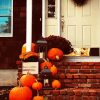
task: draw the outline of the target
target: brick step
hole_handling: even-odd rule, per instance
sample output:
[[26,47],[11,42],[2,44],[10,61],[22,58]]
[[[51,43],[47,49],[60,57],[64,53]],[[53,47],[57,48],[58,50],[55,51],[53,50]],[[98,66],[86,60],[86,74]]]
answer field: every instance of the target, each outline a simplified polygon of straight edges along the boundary
[[100,89],[95,89],[81,88],[76,88],[78,89],[72,88],[66,88],[68,89],[56,90],[42,90],[40,91],[40,95],[45,95],[47,99],[45,100],[100,100]]
[[100,79],[100,73],[98,74],[78,74],[80,73],[75,74],[69,73],[71,74],[67,73],[68,74],[64,73],[58,73],[58,74],[54,76],[54,78],[65,79]]
[[71,74],[59,73],[53,77],[53,79],[57,79],[60,80],[62,88],[100,88],[100,73],[98,74]]

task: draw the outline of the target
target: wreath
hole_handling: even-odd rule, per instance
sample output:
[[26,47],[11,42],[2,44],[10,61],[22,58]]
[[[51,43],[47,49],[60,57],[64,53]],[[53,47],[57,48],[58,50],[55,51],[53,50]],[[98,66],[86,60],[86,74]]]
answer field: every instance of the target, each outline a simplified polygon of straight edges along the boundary
[[86,4],[87,4],[88,0],[71,0],[78,6],[82,6]]

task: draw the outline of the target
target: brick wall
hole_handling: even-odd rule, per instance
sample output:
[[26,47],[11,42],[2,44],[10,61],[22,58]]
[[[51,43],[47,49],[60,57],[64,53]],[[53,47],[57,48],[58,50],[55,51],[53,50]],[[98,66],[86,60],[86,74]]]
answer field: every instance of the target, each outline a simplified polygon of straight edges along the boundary
[[25,7],[26,3],[25,5],[26,0],[14,0],[13,7],[14,8],[13,13],[13,37],[0,37],[0,69],[8,69],[12,68],[13,69],[17,68],[16,63],[17,58],[18,60],[18,56],[20,53],[21,48],[22,44],[26,43],[25,42],[26,36],[26,30],[25,26],[26,28],[25,23],[26,17],[25,13],[26,15],[26,9]]
[[[100,62],[66,62],[66,59],[65,61],[57,62],[53,62],[58,68],[58,73],[57,75],[53,77],[53,79],[57,79],[61,81],[62,87],[58,90],[42,90],[40,91],[40,95],[44,95],[46,99],[47,100],[100,100]],[[17,63],[19,69],[18,73],[19,77],[21,73],[21,63],[19,60]]]

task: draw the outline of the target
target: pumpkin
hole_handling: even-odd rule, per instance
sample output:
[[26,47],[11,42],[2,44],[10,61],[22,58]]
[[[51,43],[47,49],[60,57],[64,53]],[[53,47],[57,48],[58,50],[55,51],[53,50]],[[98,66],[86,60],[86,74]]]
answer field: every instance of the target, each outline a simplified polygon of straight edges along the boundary
[[24,75],[20,78],[20,82],[22,86],[26,86],[31,87],[32,85],[36,80],[35,76],[32,76],[34,75],[27,73],[29,74]]
[[57,73],[57,69],[55,65],[53,65],[50,69],[50,70],[52,73],[52,75],[56,75]]
[[42,83],[37,81],[36,82],[32,84],[32,88],[36,90],[38,90],[42,89]]
[[[22,55],[24,53],[26,53],[26,43],[22,45],[22,49],[21,51]],[[31,43],[31,51],[34,52],[35,52],[36,46],[36,44],[35,43]]]
[[49,70],[52,66],[52,63],[48,61],[45,61],[40,64],[40,69],[44,69],[45,66],[48,67]]
[[9,100],[31,100],[32,98],[32,92],[30,88],[25,86],[26,87],[15,87],[10,90],[9,95]]
[[44,97],[42,96],[34,96],[33,100],[44,100]]
[[50,60],[61,60],[63,56],[63,51],[57,48],[52,48],[48,51],[47,56]]
[[54,80],[52,83],[52,88],[57,89],[61,87],[61,84],[59,80]]

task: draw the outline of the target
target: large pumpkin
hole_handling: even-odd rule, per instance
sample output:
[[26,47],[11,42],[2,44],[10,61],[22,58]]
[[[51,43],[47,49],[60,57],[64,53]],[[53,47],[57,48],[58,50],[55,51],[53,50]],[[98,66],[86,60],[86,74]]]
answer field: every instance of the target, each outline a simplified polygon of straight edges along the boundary
[[33,100],[44,100],[44,97],[42,96],[34,96]]
[[45,66],[49,68],[49,70],[52,66],[52,63],[48,61],[45,61],[40,64],[40,69],[44,69]]
[[[22,54],[25,53],[26,53],[26,44],[27,43],[23,44],[21,52]],[[36,46],[36,44],[35,43],[31,43],[31,51],[34,52],[35,52]]]
[[54,80],[52,83],[52,88],[57,89],[61,87],[61,84],[59,80]]
[[34,76],[31,74],[25,74],[27,75],[23,75],[20,79],[20,82],[22,86],[26,86],[31,87],[32,85],[36,80],[35,76]]
[[28,87],[14,87],[14,88],[10,90],[9,96],[9,100],[31,100],[32,98],[32,92],[30,88]]
[[58,60],[62,59],[63,55],[63,51],[57,48],[52,48],[48,51],[47,55],[50,60]]
[[57,73],[57,68],[54,64],[50,69],[50,70],[52,73],[52,75],[56,75]]
[[38,90],[42,89],[42,83],[37,81],[36,82],[32,84],[32,88],[36,90]]

